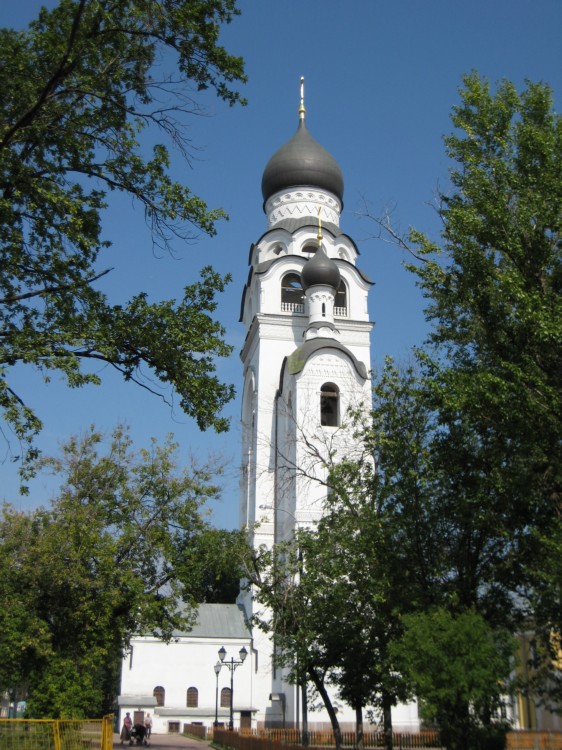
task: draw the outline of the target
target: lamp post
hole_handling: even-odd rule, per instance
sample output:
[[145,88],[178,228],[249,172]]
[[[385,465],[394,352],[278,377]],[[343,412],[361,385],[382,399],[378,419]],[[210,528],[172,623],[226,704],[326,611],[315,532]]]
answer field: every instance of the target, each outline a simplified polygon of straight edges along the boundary
[[236,660],[232,657],[228,660],[225,661],[226,657],[226,650],[223,645],[218,653],[221,663],[225,664],[230,671],[231,675],[230,700],[230,713],[229,730],[233,731],[234,727],[233,694],[233,677],[235,669],[239,666],[244,663],[248,653],[245,647],[242,647],[239,652],[240,659]]
[[214,728],[216,729],[218,726],[218,680],[219,674],[221,670],[222,664],[218,661],[214,666],[214,670],[216,677],[216,698],[215,715]]

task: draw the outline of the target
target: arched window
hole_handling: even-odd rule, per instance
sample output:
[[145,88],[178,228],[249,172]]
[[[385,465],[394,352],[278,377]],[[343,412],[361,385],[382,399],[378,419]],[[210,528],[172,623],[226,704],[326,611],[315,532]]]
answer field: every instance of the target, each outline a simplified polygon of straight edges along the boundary
[[321,425],[326,426],[335,427],[339,426],[339,389],[334,383],[325,383],[320,390],[320,405]]
[[281,282],[281,308],[282,312],[304,312],[303,295],[303,291],[299,274],[293,272],[285,274]]
[[230,688],[226,687],[221,690],[220,702],[220,706],[224,708],[230,708],[231,702],[231,692]]
[[190,708],[198,708],[198,689],[194,687],[190,687],[187,689],[186,700],[186,706]]
[[160,707],[165,706],[165,689],[161,686],[156,686],[153,691],[154,698],[156,699],[156,705]]
[[347,312],[347,291],[346,286],[343,280],[341,280],[335,297],[334,304],[334,315],[338,317],[346,317],[348,313]]

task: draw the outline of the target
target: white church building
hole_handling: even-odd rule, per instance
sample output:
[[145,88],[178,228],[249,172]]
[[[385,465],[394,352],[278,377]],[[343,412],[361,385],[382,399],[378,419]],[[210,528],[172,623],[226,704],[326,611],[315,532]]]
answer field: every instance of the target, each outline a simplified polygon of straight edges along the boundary
[[[243,369],[241,496],[240,525],[250,530],[255,548],[290,538],[296,527],[312,527],[321,515],[326,492],[322,457],[329,448],[349,455],[354,449],[353,439],[342,423],[349,407],[369,409],[371,401],[369,292],[373,284],[358,267],[359,251],[353,240],[340,229],[344,184],[339,164],[307,131],[302,83],[298,127],[294,136],[271,157],[263,173],[262,192],[268,228],[250,248],[249,273],[242,297],[241,320],[247,332],[241,355]],[[229,723],[231,677],[232,678],[234,727],[298,726],[302,715],[298,691],[272,663],[272,641],[262,632],[251,632],[247,624],[256,606],[250,591],[242,594],[237,605],[201,605],[198,624],[188,633],[178,633],[176,640],[168,645],[148,637],[136,637],[123,664],[120,701],[120,721],[126,712],[153,715],[154,732],[176,731],[188,723]],[[393,709],[393,723],[396,731],[415,731],[420,727],[415,703]],[[308,715],[309,728],[329,727],[327,714],[317,711]],[[354,726],[354,712],[340,704],[338,716],[343,728]],[[224,666],[244,650],[244,661],[232,670]],[[226,648],[225,665],[216,673],[219,648]]]

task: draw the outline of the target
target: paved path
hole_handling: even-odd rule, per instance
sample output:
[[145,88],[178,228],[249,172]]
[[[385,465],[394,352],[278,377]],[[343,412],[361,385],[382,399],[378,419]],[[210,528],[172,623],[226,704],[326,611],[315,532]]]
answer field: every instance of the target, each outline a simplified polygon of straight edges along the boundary
[[[205,741],[186,737],[181,734],[152,734],[150,741],[150,747],[160,750],[207,750],[209,743]],[[132,747],[127,743],[121,745],[120,742],[119,734],[114,734],[113,746],[115,750],[131,750],[136,747],[139,750],[145,750],[145,746],[141,746],[133,745]]]

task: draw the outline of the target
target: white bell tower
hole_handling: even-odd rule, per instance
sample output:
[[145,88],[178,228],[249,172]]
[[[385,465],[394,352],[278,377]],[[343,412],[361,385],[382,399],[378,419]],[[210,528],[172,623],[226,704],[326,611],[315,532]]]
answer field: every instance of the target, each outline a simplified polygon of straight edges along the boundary
[[[322,513],[326,490],[319,481],[325,471],[320,458],[329,447],[348,453],[354,449],[350,432],[344,428],[349,407],[371,407],[370,334],[372,327],[368,312],[368,295],[372,282],[356,267],[359,252],[353,240],[340,229],[340,216],[343,206],[343,176],[335,159],[311,137],[306,126],[302,78],[298,128],[294,137],[270,158],[262,177],[262,190],[268,227],[250,250],[248,279],[243,292],[241,318],[247,333],[241,356],[244,372],[242,412],[242,460],[240,522],[243,528],[259,523],[253,538],[254,546],[271,545],[290,536],[296,526],[312,526]],[[256,634],[255,648],[260,650],[254,695],[286,695],[283,707],[285,721],[294,721],[293,687],[283,684],[282,675],[271,666],[271,644],[265,636]],[[280,708],[271,701],[256,716],[257,722],[280,723]],[[249,594],[241,599],[249,617],[254,605]]]

